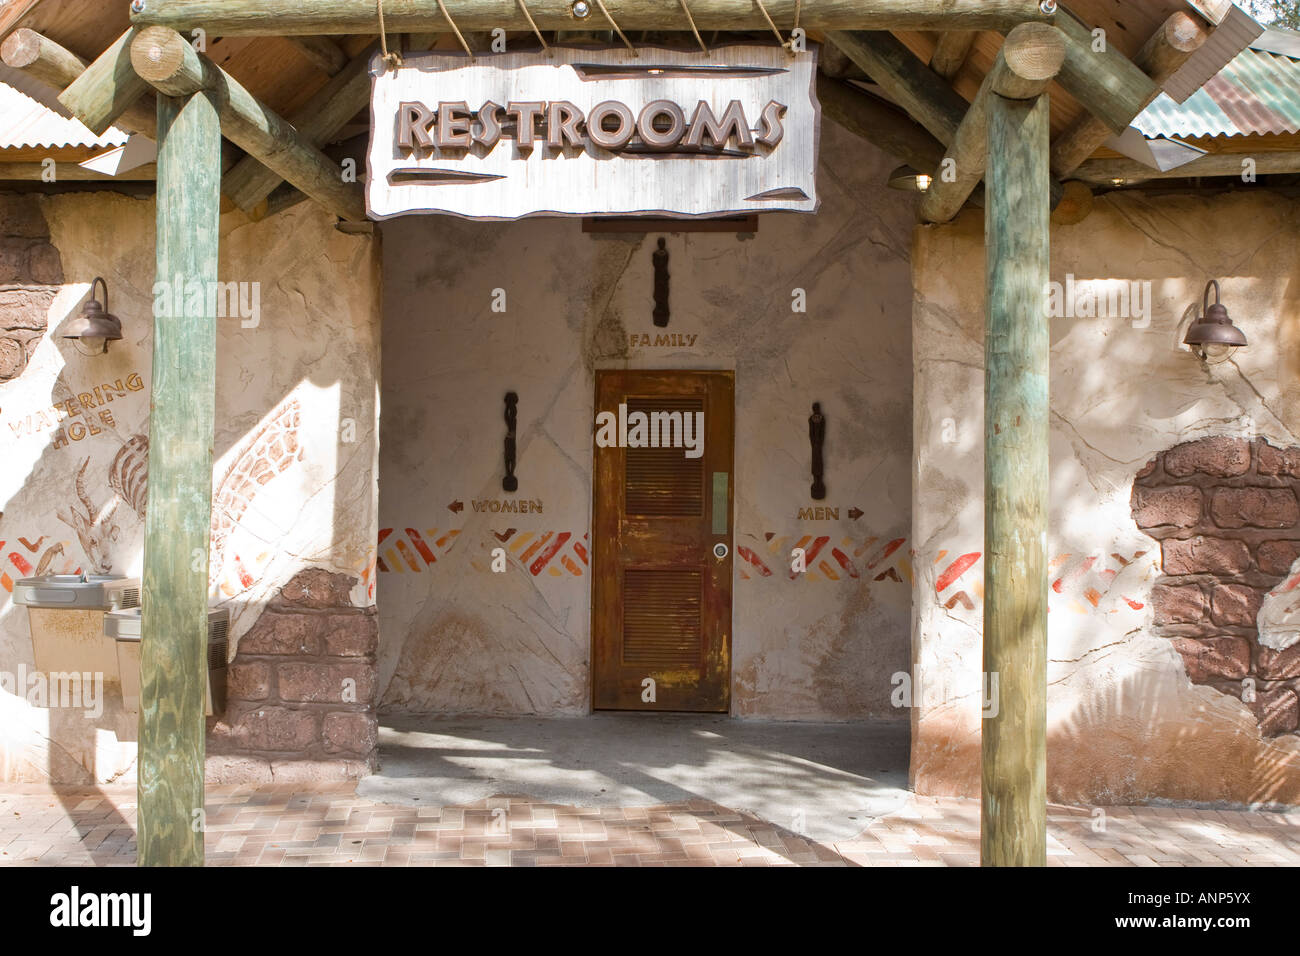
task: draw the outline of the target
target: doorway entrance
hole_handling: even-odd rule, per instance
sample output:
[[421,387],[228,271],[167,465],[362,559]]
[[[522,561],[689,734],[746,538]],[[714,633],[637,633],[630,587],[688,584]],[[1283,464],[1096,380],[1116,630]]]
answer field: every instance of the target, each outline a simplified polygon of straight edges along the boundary
[[596,372],[597,428],[594,453],[593,578],[593,708],[615,710],[729,712],[730,696],[733,530],[734,373],[727,371],[646,371],[614,370]]

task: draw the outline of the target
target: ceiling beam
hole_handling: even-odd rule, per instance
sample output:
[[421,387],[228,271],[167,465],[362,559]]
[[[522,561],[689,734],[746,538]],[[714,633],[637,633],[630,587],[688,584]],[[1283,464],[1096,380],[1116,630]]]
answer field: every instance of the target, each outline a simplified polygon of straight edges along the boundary
[[346,54],[335,41],[325,36],[304,35],[291,38],[294,44],[313,65],[330,76],[337,75],[347,64],[349,59]]
[[1120,134],[1159,92],[1152,80],[1104,36],[1094,37],[1092,30],[1063,10],[1053,23],[1066,38],[1066,59],[1058,78],[1059,84],[1086,109],[1107,125],[1114,134]]
[[[354,58],[290,118],[290,122],[304,141],[315,147],[321,147],[330,142],[339,131],[370,102],[372,80],[368,70],[370,59],[379,47],[372,44]],[[254,211],[279,185],[284,179],[251,155],[239,163],[224,177],[223,190],[245,211]]]
[[143,97],[150,87],[132,69],[130,47],[137,31],[131,27],[119,37],[65,89],[59,97],[59,102],[96,135],[103,135],[117,118]]
[[937,167],[944,154],[943,145],[902,111],[865,92],[857,90],[848,84],[819,74],[817,78],[817,94],[823,113],[850,132],[902,161],[916,170],[927,170]]
[[[1154,32],[1136,58],[1136,65],[1152,79],[1154,90],[1150,98],[1141,106],[1143,110],[1156,99],[1168,80],[1208,39],[1210,31],[1200,19],[1181,11],[1172,15]],[[1052,145],[1051,166],[1054,175],[1062,179],[1070,175],[1113,135],[1107,124],[1092,114],[1086,114],[1079,117],[1072,127],[1062,133]],[[1129,118],[1129,124],[1140,115],[1140,111]]]
[[947,31],[939,34],[936,47],[930,61],[930,68],[944,79],[951,80],[966,62],[978,31]]
[[[156,165],[152,163],[135,167],[116,175],[110,175],[92,170],[75,163],[59,163],[56,170],[57,178],[56,182],[73,181],[82,182],[86,181],[111,183],[125,181],[155,180],[156,175]],[[38,162],[0,162],[0,181],[44,181],[50,172],[45,164]]]
[[[76,81],[88,68],[83,60],[50,39],[28,28],[20,28],[9,35],[0,47],[0,59],[8,66],[25,72],[61,93]],[[156,140],[156,108],[151,94],[129,105],[113,123],[120,129],[143,134]]]
[[[142,0],[143,11],[131,13],[136,26],[160,25],[186,31],[200,26],[213,35],[329,35],[377,32],[378,22],[376,0],[173,0]],[[796,23],[809,30],[868,29],[886,30],[1009,29],[1021,22],[1051,20],[1040,8],[1039,0],[763,0],[767,15],[784,30]],[[449,7],[459,30],[532,30],[519,0],[458,0]],[[605,7],[623,30],[689,30],[688,21],[679,4],[658,0],[607,0]],[[690,12],[700,30],[769,30],[768,20],[754,0],[690,0]],[[451,25],[431,0],[384,0],[384,23],[389,33],[451,32]],[[607,29],[609,24],[594,4],[590,16],[579,20],[573,13],[571,0],[528,0],[528,11],[540,30]]]
[[[991,98],[997,96],[1013,100],[1033,100],[1043,93],[1059,71],[1065,59],[1065,41],[1059,30],[1047,24],[1023,24],[1010,32],[962,122],[942,164],[938,164],[930,185],[921,202],[920,213],[923,221],[936,223],[950,221],[960,210],[984,176],[988,165],[988,111]],[[951,169],[951,175],[945,175],[944,167]]]
[[943,79],[921,61],[900,41],[887,31],[832,31],[827,33],[827,40],[845,54],[861,69],[894,101],[944,145],[951,143],[968,108],[967,102]]
[[1076,178],[1095,184],[1118,185],[1136,184],[1155,179],[1181,179],[1207,177],[1241,177],[1247,170],[1246,162],[1254,162],[1254,175],[1280,175],[1300,173],[1300,151],[1269,151],[1259,150],[1251,154],[1235,153],[1209,153],[1189,163],[1163,172],[1128,158],[1091,160],[1082,164],[1075,172]]
[[166,96],[187,96],[204,89],[220,92],[218,107],[222,132],[230,140],[339,217],[357,221],[366,219],[364,198],[361,183],[344,183],[339,167],[300,135],[293,127],[202,54],[198,53],[183,36],[168,28],[152,27],[141,30],[131,45],[130,60],[138,75]]

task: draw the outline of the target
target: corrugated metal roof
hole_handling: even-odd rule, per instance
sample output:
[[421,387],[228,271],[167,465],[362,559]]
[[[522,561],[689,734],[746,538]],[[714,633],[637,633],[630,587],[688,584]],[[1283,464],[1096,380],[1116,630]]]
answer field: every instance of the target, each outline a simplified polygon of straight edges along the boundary
[[1199,137],[1222,137],[1300,133],[1300,32],[1271,30],[1261,36],[1181,105],[1164,93],[1133,122],[1146,136]]
[[124,144],[129,136],[115,127],[110,127],[103,136],[98,136],[76,119],[62,115],[7,83],[0,82],[0,149],[14,148],[111,147]]

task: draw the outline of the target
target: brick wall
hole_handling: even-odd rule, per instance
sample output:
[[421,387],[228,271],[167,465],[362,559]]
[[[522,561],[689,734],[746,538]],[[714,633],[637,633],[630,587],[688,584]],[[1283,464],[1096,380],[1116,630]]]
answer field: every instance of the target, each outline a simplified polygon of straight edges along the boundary
[[223,718],[210,721],[208,749],[211,754],[252,758],[267,765],[273,776],[280,776],[293,762],[326,761],[342,765],[345,776],[358,776],[376,768],[377,728],[374,705],[375,663],[378,630],[375,608],[355,608],[348,597],[356,579],[317,568],[301,571],[279,591],[250,630],[242,638],[229,669],[227,709]]
[[0,381],[8,381],[20,375],[46,331],[49,308],[64,278],[60,255],[51,243],[48,228],[35,195],[5,194],[0,200]]
[[1266,736],[1297,732],[1300,720],[1300,644],[1280,653],[1257,644],[1256,616],[1264,596],[1285,576],[1300,552],[1300,448],[1277,449],[1266,441],[1215,437],[1182,444],[1161,453],[1136,476],[1132,497],[1133,517],[1139,527],[1161,543],[1163,575],[1153,588],[1152,601],[1157,632],[1171,639],[1183,658],[1190,679],[1241,699],[1254,711]]

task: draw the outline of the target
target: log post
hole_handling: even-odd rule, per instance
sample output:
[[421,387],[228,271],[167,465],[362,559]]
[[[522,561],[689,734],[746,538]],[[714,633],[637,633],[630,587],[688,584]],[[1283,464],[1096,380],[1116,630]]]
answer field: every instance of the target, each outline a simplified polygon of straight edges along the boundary
[[[699,30],[768,30],[769,18],[781,25],[797,23],[809,30],[844,29],[891,30],[1007,30],[1024,21],[1052,21],[1037,0],[764,0],[765,14],[753,0],[690,0],[690,11]],[[375,0],[333,0],[311,3],[300,0],[141,0],[138,11],[133,8],[132,21],[136,26],[158,25],[185,31],[200,26],[214,36],[375,34],[377,25]],[[511,31],[531,31],[530,22],[517,0],[460,0],[448,5],[460,31],[489,31],[498,27]],[[624,31],[688,29],[679,5],[661,0],[611,0],[605,5]],[[451,26],[432,0],[385,0],[384,19],[389,33],[451,32]],[[607,27],[598,16],[581,21],[574,16],[572,0],[528,0],[528,9],[539,30]]]
[[149,439],[151,449],[142,585],[141,707],[139,729],[138,812],[138,863],[143,866],[202,866],[209,557],[214,413],[216,329],[215,284],[217,280],[221,138],[216,94],[204,92],[182,99],[158,96],[156,271]]
[[151,27],[141,31],[132,45],[131,58],[137,73],[163,95],[182,96],[205,90],[218,93],[221,130],[225,136],[283,179],[290,182],[334,214],[355,221],[366,220],[365,205],[361,183],[344,183],[340,168],[300,135],[294,127],[258,100],[237,81],[197,51],[179,34],[169,28]]
[[137,31],[131,27],[119,37],[58,97],[60,103],[97,135],[103,135],[118,117],[141,98],[148,90],[148,86],[133,69],[129,51]]
[[948,222],[959,212],[985,173],[988,149],[988,102],[994,96],[1024,100],[1037,98],[1057,74],[1064,60],[1065,41],[1057,28],[1044,24],[1022,24],[1011,31],[962,122],[943,162],[939,166],[920,206],[921,218],[928,222]]
[[1043,303],[1049,275],[1049,99],[1044,95],[1028,101],[992,95],[988,103],[988,167],[986,189],[985,576],[983,659],[986,702],[982,726],[981,863],[987,866],[1046,865],[1046,690],[1049,415],[1049,330]]

